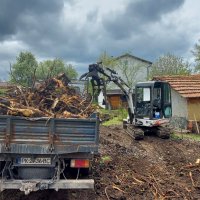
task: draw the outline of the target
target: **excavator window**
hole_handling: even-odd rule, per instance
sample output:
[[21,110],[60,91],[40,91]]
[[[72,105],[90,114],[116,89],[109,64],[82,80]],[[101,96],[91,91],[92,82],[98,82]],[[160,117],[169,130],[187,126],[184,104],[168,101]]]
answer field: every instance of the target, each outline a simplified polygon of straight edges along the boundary
[[136,91],[136,112],[137,116],[142,118],[144,117],[149,118],[150,116],[150,110],[151,104],[150,106],[151,95],[151,91],[150,87],[138,87]]
[[156,82],[153,89],[153,118],[167,118],[171,117],[171,96],[170,87],[168,83],[162,82]]
[[165,83],[163,85],[163,103],[164,117],[166,118],[170,118],[172,115],[171,100],[171,95],[170,88],[169,84]]

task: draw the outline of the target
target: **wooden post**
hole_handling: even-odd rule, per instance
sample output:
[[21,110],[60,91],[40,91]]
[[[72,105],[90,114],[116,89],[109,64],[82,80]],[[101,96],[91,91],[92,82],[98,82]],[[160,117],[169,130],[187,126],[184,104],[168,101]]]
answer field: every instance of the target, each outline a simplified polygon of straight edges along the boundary
[[194,118],[197,130],[198,134],[200,133],[199,131],[199,127],[197,122],[195,112],[194,114]]

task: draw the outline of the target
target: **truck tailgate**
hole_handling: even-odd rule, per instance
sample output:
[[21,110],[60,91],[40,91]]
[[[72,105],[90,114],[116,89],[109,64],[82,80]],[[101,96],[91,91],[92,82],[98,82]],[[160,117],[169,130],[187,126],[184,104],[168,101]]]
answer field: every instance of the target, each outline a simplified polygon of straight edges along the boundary
[[10,116],[0,116],[0,153],[6,153],[25,154],[29,153],[36,154],[61,154],[79,152],[98,152],[99,123],[97,115],[93,115],[91,118],[83,119],[64,119],[50,118],[28,119],[20,117]]

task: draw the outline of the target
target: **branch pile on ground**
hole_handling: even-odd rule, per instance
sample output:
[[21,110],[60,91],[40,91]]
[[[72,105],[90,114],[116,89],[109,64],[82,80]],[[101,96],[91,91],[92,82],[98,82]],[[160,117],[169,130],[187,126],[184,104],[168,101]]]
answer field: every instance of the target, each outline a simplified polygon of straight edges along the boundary
[[62,74],[55,78],[50,79],[48,82],[44,83],[39,87],[31,90],[30,89],[22,88],[18,86],[14,87],[8,91],[6,96],[0,98],[0,115],[9,115],[29,117],[45,117],[68,118],[86,118],[90,116],[94,112],[96,108],[91,105],[91,98],[87,96],[88,97],[83,97],[76,91],[74,87],[69,86],[69,80],[65,74]]

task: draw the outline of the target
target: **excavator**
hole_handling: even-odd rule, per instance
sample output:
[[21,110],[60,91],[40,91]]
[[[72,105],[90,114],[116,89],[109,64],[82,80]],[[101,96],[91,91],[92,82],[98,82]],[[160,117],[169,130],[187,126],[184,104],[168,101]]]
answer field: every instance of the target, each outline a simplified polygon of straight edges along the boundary
[[128,118],[123,120],[123,128],[131,130],[133,134],[132,134],[135,140],[139,140],[143,139],[145,134],[155,134],[159,137],[167,140],[170,136],[169,120],[172,114],[171,96],[170,87],[167,82],[158,81],[154,81],[138,82],[135,86],[134,90],[128,86],[118,74],[115,70],[103,66],[102,63],[97,63],[89,65],[88,72],[84,73],[80,78],[80,80],[86,79],[90,79],[92,87],[92,95],[99,95],[102,90],[105,98],[106,98],[105,91],[106,85],[111,82],[115,84],[120,88],[124,95],[127,101],[128,105]]

